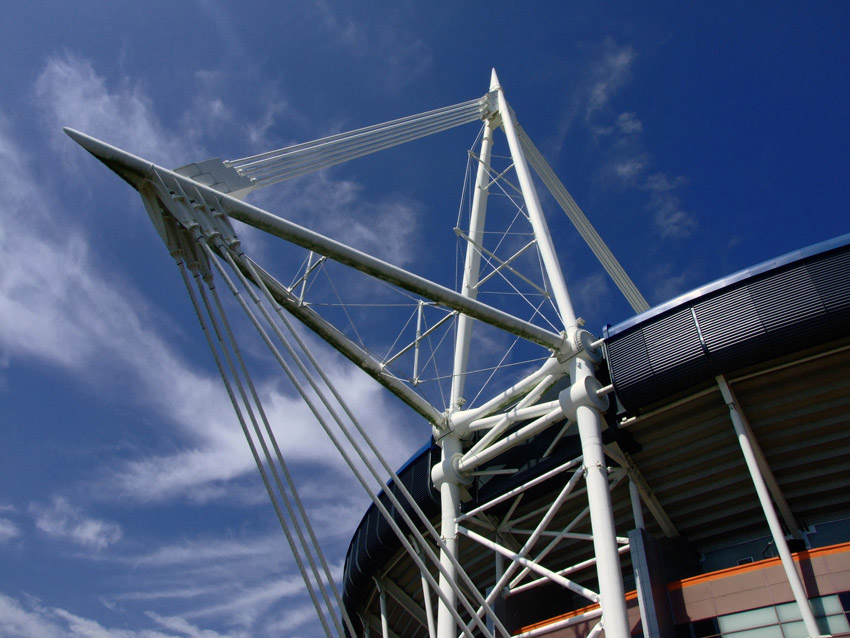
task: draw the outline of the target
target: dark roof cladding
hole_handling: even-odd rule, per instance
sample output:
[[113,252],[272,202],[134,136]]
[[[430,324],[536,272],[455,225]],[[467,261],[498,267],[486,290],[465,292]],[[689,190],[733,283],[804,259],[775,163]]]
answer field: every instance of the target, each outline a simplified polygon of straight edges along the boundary
[[828,342],[850,333],[850,235],[845,235],[763,263],[689,292],[604,331],[608,364],[617,397],[626,411],[634,413],[651,404],[723,374],[769,359]]

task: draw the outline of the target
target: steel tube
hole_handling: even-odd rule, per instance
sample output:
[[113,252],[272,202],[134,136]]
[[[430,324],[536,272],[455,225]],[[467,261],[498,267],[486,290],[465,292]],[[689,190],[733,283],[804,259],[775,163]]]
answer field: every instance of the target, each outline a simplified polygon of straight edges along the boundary
[[[441,505],[441,537],[445,545],[440,552],[440,562],[445,569],[440,572],[439,586],[446,594],[446,600],[440,599],[438,606],[437,621],[437,638],[456,638],[458,631],[458,627],[449,607],[456,604],[457,595],[454,589],[454,583],[457,579],[457,563],[451,560],[451,556],[457,557],[457,518],[460,512],[460,486],[456,481],[444,480],[438,485]],[[456,434],[451,433],[441,439],[441,459],[450,461],[454,455],[461,452],[462,446],[460,439]]]
[[[481,255],[474,245],[482,242],[485,225],[487,198],[488,198],[487,177],[489,169],[494,127],[492,119],[486,124],[481,144],[481,153],[477,169],[475,187],[470,215],[469,234],[471,243],[467,245],[461,294],[465,297],[472,299],[477,298],[477,288],[479,276]],[[458,319],[454,356],[450,410],[461,409],[466,380],[466,376],[472,329],[472,317],[462,314]]]
[[205,196],[221,203],[221,207],[229,216],[294,244],[321,254],[366,274],[453,309],[547,348],[559,349],[563,341],[561,336],[487,305],[464,296],[450,289],[287,220],[204,185],[91,137],[69,129],[65,130],[71,137],[137,189],[144,180],[152,175],[154,170],[196,189]]
[[534,435],[546,429],[563,417],[563,412],[559,406],[549,413],[539,418],[528,425],[513,433],[482,451],[472,454],[465,455],[458,464],[460,471],[465,472],[472,470],[485,462],[514,447]]
[[[583,452],[587,491],[599,583],[603,620],[608,638],[627,638],[630,634],[626,610],[624,588],[620,566],[609,486],[602,439],[602,416],[598,410],[588,405],[579,405],[576,409],[576,418]],[[569,364],[572,384],[582,383],[586,377],[594,375],[592,364],[579,357],[574,357]]]
[[[450,426],[457,428],[461,428],[465,425],[475,420],[489,415],[512,402],[529,391],[549,375],[559,374],[563,369],[563,365],[559,362],[557,357],[553,356],[546,360],[538,370],[523,379],[477,408],[454,412],[449,416]],[[560,377],[553,376],[552,382]]]
[[458,531],[486,547],[496,552],[500,553],[504,556],[545,577],[559,585],[572,591],[593,602],[599,602],[599,595],[592,591],[567,579],[527,558],[496,543],[472,531],[462,527],[458,527]]
[[557,307],[566,328],[576,324],[576,318],[563,275],[540,203],[516,128],[512,113],[506,101],[503,90],[499,87],[497,92],[499,111],[513,162],[527,210],[538,243],[538,247]]
[[809,636],[813,638],[821,635],[812,608],[797,570],[778,516],[771,500],[769,490],[760,469],[756,454],[754,450],[755,445],[743,415],[740,411],[735,397],[725,378],[721,375],[715,378],[729,410],[730,416],[748,469],[787,578]]
[[509,426],[519,420],[541,416],[549,412],[560,404],[557,400],[551,401],[522,408],[514,408],[504,413],[478,419],[469,424],[469,429],[473,431],[487,429],[500,423],[504,418]]

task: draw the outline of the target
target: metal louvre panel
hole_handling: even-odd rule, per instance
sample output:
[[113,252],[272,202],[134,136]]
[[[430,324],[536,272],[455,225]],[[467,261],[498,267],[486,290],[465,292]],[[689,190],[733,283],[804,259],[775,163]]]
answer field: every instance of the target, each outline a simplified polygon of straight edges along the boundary
[[[757,361],[770,354],[770,343],[748,288],[740,287],[723,293],[713,298],[694,304],[694,312],[705,344],[715,369],[726,370],[741,367]],[[747,341],[747,348],[738,347]]]
[[769,270],[755,273],[748,279],[739,279],[724,289],[715,288],[702,297],[689,296],[682,304],[661,314],[652,315],[623,332],[612,334],[606,342],[611,377],[621,404],[631,412],[711,378],[716,374],[725,373],[826,342],[850,334],[850,246],[845,245],[825,252],[807,255]]
[[612,380],[617,390],[617,396],[626,409],[632,410],[642,405],[644,396],[658,396],[661,392],[650,362],[642,330],[637,329],[618,337],[607,344],[608,362]]
[[824,337],[820,334],[826,326],[826,312],[820,300],[817,290],[805,265],[801,264],[795,267],[763,278],[747,285],[758,313],[773,346],[774,357],[815,343]]
[[808,269],[821,300],[828,314],[830,330],[838,330],[840,334],[844,334],[850,327],[850,252],[844,251],[825,257],[809,264]]
[[690,308],[686,307],[644,327],[643,332],[646,342],[648,355],[652,368],[655,372],[661,392],[665,395],[672,394],[700,382],[712,373],[699,333]]

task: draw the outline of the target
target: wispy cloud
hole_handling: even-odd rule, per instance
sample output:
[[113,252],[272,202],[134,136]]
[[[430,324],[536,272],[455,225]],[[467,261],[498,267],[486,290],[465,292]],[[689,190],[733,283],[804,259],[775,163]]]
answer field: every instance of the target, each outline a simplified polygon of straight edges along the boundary
[[12,539],[20,536],[20,530],[16,523],[7,518],[0,518],[0,544],[6,543]]
[[651,145],[638,112],[618,109],[619,95],[633,79],[633,67],[639,53],[630,45],[620,45],[609,39],[604,42],[595,62],[591,63],[587,75],[575,92],[561,125],[558,148],[563,144],[564,137],[576,121],[583,122],[585,130],[589,131],[602,155],[603,173],[607,180],[613,179],[622,187],[644,192],[648,195],[645,206],[660,237],[664,240],[681,240],[691,235],[699,225],[696,214],[685,207],[680,192],[688,183],[685,177],[672,177],[657,167],[650,150]]
[[[135,378],[130,400],[142,403],[169,423],[178,425],[186,448],[170,455],[149,455],[132,459],[108,471],[111,493],[144,501],[192,495],[201,500],[222,496],[224,484],[252,471],[253,462],[219,381],[185,362],[156,327],[157,310],[125,284],[119,286],[92,257],[86,233],[53,216],[60,209],[34,182],[22,149],[16,147],[7,131],[0,127],[0,155],[8,165],[0,179],[0,235],[7,242],[0,282],[0,347],[6,356],[36,357],[79,374],[79,378],[110,384],[110,369]],[[112,90],[88,63],[70,58],[49,61],[38,82],[38,95],[44,115],[52,124],[68,123],[153,154],[156,148],[172,158],[186,141],[164,131],[152,111],[151,103],[135,85]],[[319,460],[339,469],[343,466],[324,440],[300,400],[271,382],[264,385],[270,413],[299,436],[285,436],[285,452],[290,459]],[[332,375],[350,384],[352,400],[366,410],[363,419],[382,433],[388,420],[377,417],[387,406],[378,385],[349,370],[339,370],[338,360],[327,359]],[[387,204],[380,214],[390,223],[404,224],[411,214],[404,206]],[[360,207],[356,192],[343,182],[334,195],[344,207]],[[327,201],[320,199],[321,188],[307,189],[300,201],[305,211],[310,198],[320,210]],[[377,240],[365,223],[360,231],[354,224],[353,235],[363,245]],[[83,152],[64,139],[66,146],[78,153]]]
[[49,59],[36,83],[36,99],[41,108],[47,129],[53,134],[54,149],[66,160],[66,168],[72,169],[80,151],[69,144],[60,131],[63,126],[74,128],[167,166],[176,167],[204,155],[191,140],[191,135],[177,135],[163,127],[154,113],[153,105],[140,86],[124,77],[118,90],[107,86],[106,80],[97,73],[89,62],[69,55]]
[[[183,618],[175,616],[162,616],[153,612],[147,612],[148,617],[164,628],[170,630],[175,631],[190,638],[224,638],[224,635],[214,631],[199,628]],[[234,634],[228,634],[228,636],[234,636]]]
[[681,199],[675,190],[686,184],[687,180],[683,177],[672,179],[664,173],[655,173],[645,178],[644,187],[651,195],[651,207],[654,211],[654,221],[662,236],[667,238],[680,239],[689,236],[696,230],[698,223],[694,214],[683,209]]
[[[31,638],[35,636],[42,638],[182,638],[187,636],[201,638],[225,638],[224,634],[197,628],[190,624],[185,626],[176,633],[165,633],[153,628],[135,630],[116,627],[108,627],[94,620],[82,617],[60,608],[44,606],[34,598],[17,599],[0,593],[0,633],[6,638]],[[234,633],[231,638],[238,638]]]
[[386,81],[386,87],[391,90],[400,90],[423,75],[432,65],[433,55],[429,47],[418,36],[415,30],[407,28],[408,17],[403,15],[403,5],[398,6],[396,11],[386,11],[381,20],[359,21],[342,13],[344,9],[339,5],[330,3],[325,0],[314,0],[313,4],[317,16],[335,41],[345,47],[350,54],[359,58],[372,58],[379,67]]
[[351,179],[337,178],[325,170],[276,185],[273,189],[257,192],[251,199],[271,211],[361,250],[401,266],[410,264],[416,251],[416,244],[422,211],[419,202],[397,195],[388,195],[373,199],[366,194],[362,185]]
[[30,506],[30,511],[34,517],[36,527],[54,539],[66,540],[90,550],[100,551],[118,542],[122,537],[123,533],[121,527],[115,523],[90,517],[84,514],[80,508],[74,506],[64,498],[55,497],[49,505],[35,503]]
[[632,77],[632,64],[636,56],[634,49],[630,46],[619,46],[610,39],[605,41],[602,56],[591,68],[589,86],[586,90],[585,121],[589,124],[596,114],[608,110],[613,97]]
[[103,602],[110,608],[144,609],[147,616],[166,629],[192,635],[192,626],[224,623],[233,635],[276,635],[267,629],[267,624],[278,624],[282,611],[288,618],[290,610],[305,606],[313,612],[300,617],[291,627],[305,630],[316,623],[315,611],[310,605],[304,585],[279,531],[263,535],[235,534],[227,537],[205,536],[159,547],[138,555],[107,556],[102,558],[132,567],[133,576],[125,589],[111,593]]

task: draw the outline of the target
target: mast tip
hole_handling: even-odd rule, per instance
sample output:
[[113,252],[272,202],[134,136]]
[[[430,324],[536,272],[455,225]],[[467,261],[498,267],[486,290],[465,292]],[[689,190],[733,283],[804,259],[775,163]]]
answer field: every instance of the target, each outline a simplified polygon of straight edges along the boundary
[[490,91],[493,91],[501,89],[501,87],[495,68],[491,68],[491,74]]

